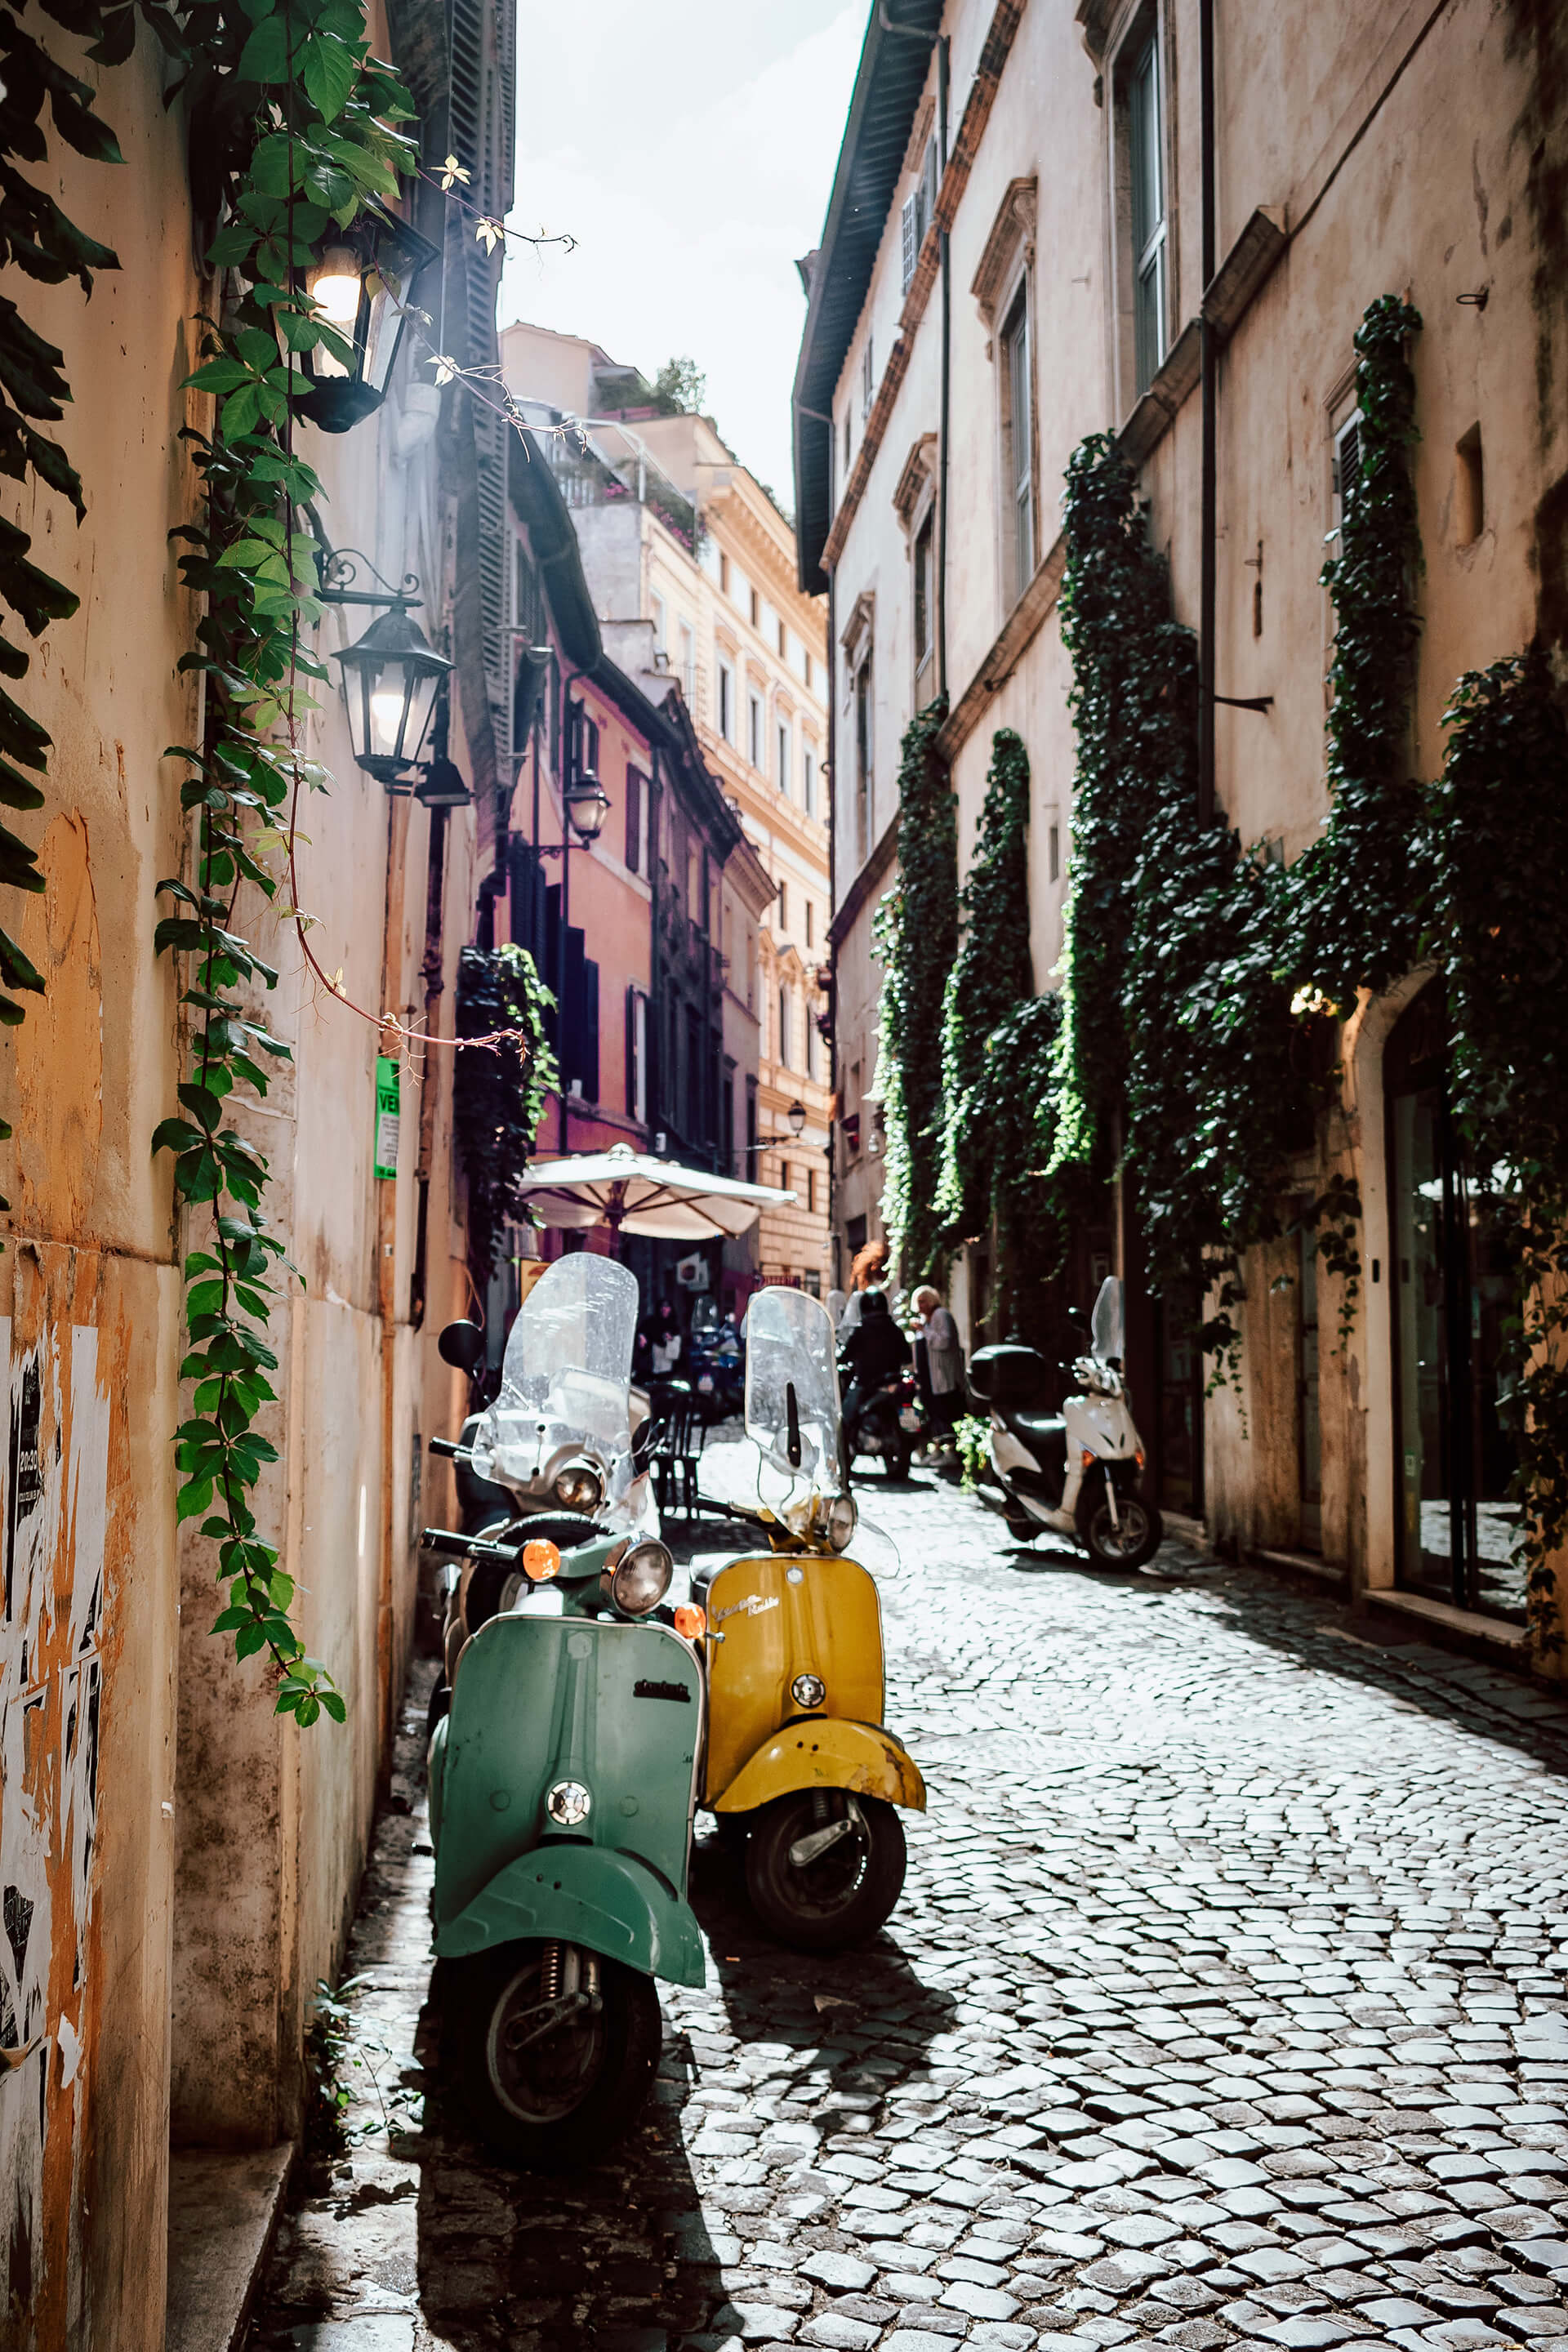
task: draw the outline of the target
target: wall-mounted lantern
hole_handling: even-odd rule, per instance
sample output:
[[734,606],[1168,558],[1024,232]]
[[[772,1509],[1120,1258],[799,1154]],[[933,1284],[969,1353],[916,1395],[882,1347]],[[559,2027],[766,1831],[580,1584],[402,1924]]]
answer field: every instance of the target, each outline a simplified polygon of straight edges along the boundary
[[437,248],[412,227],[378,205],[366,205],[348,230],[331,229],[303,275],[305,291],[315,299],[324,320],[353,350],[348,361],[319,344],[299,357],[310,388],[299,402],[301,412],[326,432],[345,432],[374,412],[384,400],[398,351],[416,280],[426,267],[439,257]]
[[574,777],[565,788],[563,798],[566,815],[579,840],[586,845],[598,837],[611,808],[609,797],[597,776],[589,770]]
[[803,1104],[798,1099],[791,1103],[786,1113],[786,1119],[793,1136],[798,1140],[803,1134],[806,1124],[807,1114]]
[[416,780],[407,772],[419,759],[440,684],[455,665],[432,648],[403,604],[377,618],[354,645],[331,656],[342,667],[345,699],[355,762],[394,794],[413,793]]

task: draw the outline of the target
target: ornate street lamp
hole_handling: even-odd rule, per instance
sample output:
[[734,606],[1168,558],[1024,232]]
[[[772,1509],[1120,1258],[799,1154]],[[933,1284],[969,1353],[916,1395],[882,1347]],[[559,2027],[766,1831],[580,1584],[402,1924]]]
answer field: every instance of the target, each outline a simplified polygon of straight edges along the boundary
[[565,787],[563,800],[566,815],[579,840],[585,845],[598,838],[611,806],[609,797],[597,776],[589,771],[575,776]]
[[331,656],[342,665],[343,687],[355,762],[395,795],[413,793],[416,780],[407,772],[418,761],[441,681],[453,670],[454,663],[433,649],[401,602],[374,622],[356,644]]
[[806,1122],[807,1114],[803,1104],[797,1099],[790,1105],[786,1113],[786,1118],[792,1135],[798,1140],[803,1134]]
[[352,348],[347,361],[321,343],[299,357],[310,388],[300,400],[300,411],[325,431],[344,432],[373,413],[384,400],[400,343],[415,282],[422,270],[438,257],[438,249],[406,223],[377,205],[367,205],[347,231],[331,230],[303,275],[305,291],[314,298],[323,320]]

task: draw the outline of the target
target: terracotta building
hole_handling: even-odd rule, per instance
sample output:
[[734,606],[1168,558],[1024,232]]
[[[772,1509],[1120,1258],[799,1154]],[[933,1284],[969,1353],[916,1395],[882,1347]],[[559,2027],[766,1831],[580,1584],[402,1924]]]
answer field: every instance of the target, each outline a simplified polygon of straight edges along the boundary
[[[641,379],[585,341],[517,323],[501,331],[508,388],[554,449],[606,641],[625,664],[678,686],[719,789],[738,813],[752,858],[731,875],[721,948],[734,1071],[727,1151],[733,1171],[796,1192],[792,1208],[764,1211],[754,1241],[726,1252],[734,1287],[747,1253],[761,1278],[822,1287],[826,1280],[828,1084],[823,982],[828,912],[826,649],[821,603],[797,588],[794,533],[773,499],[700,415],[660,413]],[[743,1066],[733,1046],[744,1044],[756,1057]]]

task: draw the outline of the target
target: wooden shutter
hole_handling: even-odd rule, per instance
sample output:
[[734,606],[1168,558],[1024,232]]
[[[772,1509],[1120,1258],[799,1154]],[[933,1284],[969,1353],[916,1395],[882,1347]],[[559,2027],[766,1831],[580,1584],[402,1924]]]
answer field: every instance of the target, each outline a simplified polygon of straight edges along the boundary
[[632,873],[641,872],[640,855],[644,781],[637,770],[627,768],[626,783],[626,837],[625,864]]

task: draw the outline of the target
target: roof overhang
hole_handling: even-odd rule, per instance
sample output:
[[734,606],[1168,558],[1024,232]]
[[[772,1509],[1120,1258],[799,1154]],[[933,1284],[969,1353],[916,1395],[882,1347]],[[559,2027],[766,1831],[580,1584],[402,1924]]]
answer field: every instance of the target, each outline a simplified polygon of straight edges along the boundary
[[860,317],[928,71],[943,0],[873,0],[819,250],[812,269],[808,304],[795,384],[793,423],[798,578],[803,592],[821,594],[828,585],[821,557],[831,522],[832,399]]

